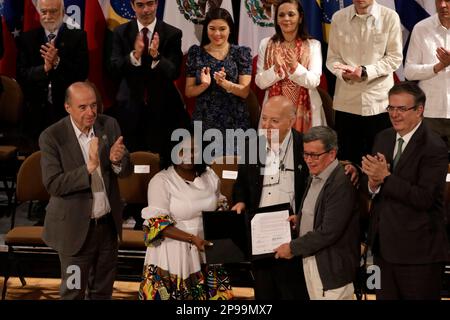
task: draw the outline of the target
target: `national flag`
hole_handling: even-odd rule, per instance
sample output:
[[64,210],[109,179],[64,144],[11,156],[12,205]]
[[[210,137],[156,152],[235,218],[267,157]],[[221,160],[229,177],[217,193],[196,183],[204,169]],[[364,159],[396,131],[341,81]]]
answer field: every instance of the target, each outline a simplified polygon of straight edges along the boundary
[[23,26],[23,30],[24,32],[37,28],[41,27],[40,22],[39,15],[37,11],[36,6],[37,0],[24,0],[24,5]]
[[[328,43],[328,38],[331,21],[333,14],[337,11],[344,8],[345,7],[352,4],[354,2],[351,0],[321,0],[323,15],[323,25],[324,33],[323,42]],[[326,57],[326,55],[323,56]]]
[[[326,57],[327,49],[328,48],[325,24],[323,22],[325,13],[322,9],[320,0],[303,0],[304,19],[305,19],[308,32],[315,40],[321,41],[322,57]],[[326,68],[323,68],[324,70],[321,77],[321,81],[319,86],[325,90],[328,90],[328,78],[332,75],[327,72]]]
[[110,59],[112,44],[113,30],[119,25],[127,22],[134,17],[134,12],[129,1],[107,0],[90,0],[85,2],[84,29],[87,33],[88,46],[90,63],[89,74],[89,80],[95,84],[101,94],[103,101],[103,105],[105,109],[109,108],[113,103],[114,99],[113,91],[113,84],[111,80],[107,75],[105,65]]
[[4,0],[0,2],[0,8],[3,38],[4,52],[3,57],[0,61],[0,73],[14,78],[16,74],[16,62],[17,50],[15,40],[19,35],[22,29],[23,7],[23,2],[15,0]]
[[103,60],[104,52],[103,52],[106,28],[107,25],[105,15],[103,10],[110,2],[106,0],[90,0],[92,1],[87,1],[85,9],[85,18],[84,29],[87,33],[87,38],[89,54],[89,73],[88,77],[90,81],[94,83],[98,89],[103,99],[103,105],[109,107],[112,103],[103,84],[104,84],[104,67]]
[[256,0],[242,0],[240,8],[239,35],[239,45],[247,46],[251,48],[253,57],[257,56],[260,42],[263,38],[270,37],[275,33],[274,22],[275,5],[270,3]]
[[259,45],[262,39],[272,36],[275,32],[274,24],[275,4],[271,4],[271,2],[266,2],[255,0],[241,0],[239,28],[239,34],[238,41],[240,45],[246,46],[251,48],[253,59],[253,66],[251,88],[257,96],[259,103],[262,103],[264,96],[264,91],[258,88],[255,83],[255,77]]
[[307,29],[309,34],[315,39],[322,41],[323,37],[323,33],[322,14],[323,14],[320,3],[320,0],[304,0],[302,1],[304,13],[304,18],[303,18],[306,23]]

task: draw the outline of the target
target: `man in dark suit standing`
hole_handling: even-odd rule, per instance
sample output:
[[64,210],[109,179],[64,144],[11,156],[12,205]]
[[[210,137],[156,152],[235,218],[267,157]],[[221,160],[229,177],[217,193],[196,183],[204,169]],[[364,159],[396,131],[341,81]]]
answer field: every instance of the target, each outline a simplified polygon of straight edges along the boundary
[[123,129],[125,139],[130,151],[143,150],[150,150],[154,152],[161,152],[169,143],[172,130],[179,127],[187,126],[189,122],[181,97],[173,82],[178,78],[183,55],[181,49],[181,43],[182,31],[157,19],[156,15],[158,0],[131,0],[131,4],[137,18],[114,29],[113,49],[111,60],[111,70],[113,74],[120,82],[117,97],[117,116]]
[[40,18],[41,27],[23,33],[18,41],[17,78],[24,92],[26,112],[24,128],[31,137],[37,137],[43,129],[65,116],[64,101],[64,94],[69,85],[77,81],[87,80],[89,64],[86,33],[81,30],[72,29],[63,23],[64,7],[62,0],[37,0],[37,8]]
[[393,127],[380,132],[375,139],[372,155],[363,156],[362,166],[363,172],[367,175],[369,192],[373,196],[373,200],[369,231],[369,243],[374,254],[374,263],[380,267],[381,287],[376,291],[377,299],[440,299],[440,292],[443,263],[448,259],[448,245],[445,232],[443,197],[448,163],[446,146],[442,139],[428,128],[423,121],[426,96],[414,82],[401,82],[390,89],[388,111]]
[[60,291],[62,299],[83,299],[87,288],[89,299],[111,299],[116,268],[118,249],[118,240],[121,236],[122,226],[122,205],[120,199],[117,177],[128,175],[131,171],[129,155],[124,145],[118,124],[113,118],[97,114],[97,98],[92,86],[85,82],[76,82],[67,89],[65,107],[69,115],[48,128],[40,135],[39,143],[42,154],[41,162],[43,182],[51,197],[47,208],[43,236],[44,241],[58,252],[61,264],[61,284]]

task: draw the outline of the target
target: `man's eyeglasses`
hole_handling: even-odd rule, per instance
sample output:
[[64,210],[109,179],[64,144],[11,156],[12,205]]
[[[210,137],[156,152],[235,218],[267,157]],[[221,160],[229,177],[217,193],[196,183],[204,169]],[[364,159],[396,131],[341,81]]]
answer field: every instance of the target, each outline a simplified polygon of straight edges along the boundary
[[325,151],[321,153],[315,154],[317,153],[311,153],[303,152],[303,157],[306,161],[307,158],[311,158],[313,160],[317,160],[321,157],[320,156],[329,152],[330,152],[330,150],[326,150],[328,151]]
[[392,112],[396,111],[400,113],[404,113],[412,109],[416,109],[418,107],[416,106],[409,107],[405,106],[399,106],[397,107],[389,105],[386,107],[386,111],[390,113],[394,113]]

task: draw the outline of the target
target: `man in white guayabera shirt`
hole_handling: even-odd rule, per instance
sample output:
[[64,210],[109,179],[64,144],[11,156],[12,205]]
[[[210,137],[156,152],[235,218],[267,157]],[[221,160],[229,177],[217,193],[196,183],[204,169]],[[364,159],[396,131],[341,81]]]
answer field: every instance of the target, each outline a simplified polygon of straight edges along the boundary
[[405,77],[409,80],[419,80],[419,86],[425,92],[427,99],[427,106],[424,112],[424,121],[428,126],[439,134],[447,143],[448,150],[450,151],[450,38],[450,0],[435,0],[437,14],[434,15],[416,24],[412,32],[405,64]]
[[385,111],[388,102],[387,91],[394,85],[393,72],[402,64],[402,39],[400,19],[395,11],[379,4],[373,0],[353,0],[353,4],[333,14],[329,38],[329,43],[326,66],[337,78],[333,102],[333,106],[336,111],[335,117],[336,129],[339,140],[339,158],[359,163],[362,156],[370,152],[375,135],[384,129],[391,126],[388,115]]

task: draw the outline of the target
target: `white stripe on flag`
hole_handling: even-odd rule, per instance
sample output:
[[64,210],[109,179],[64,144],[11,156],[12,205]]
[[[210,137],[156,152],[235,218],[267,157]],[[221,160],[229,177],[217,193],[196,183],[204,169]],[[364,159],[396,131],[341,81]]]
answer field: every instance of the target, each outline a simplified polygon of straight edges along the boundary
[[257,55],[260,41],[266,37],[272,36],[276,32],[273,26],[264,27],[256,24],[249,15],[248,11],[245,5],[245,3],[249,1],[242,0],[240,10],[240,21],[239,34],[238,41],[240,45],[247,46],[251,48],[253,57]]

